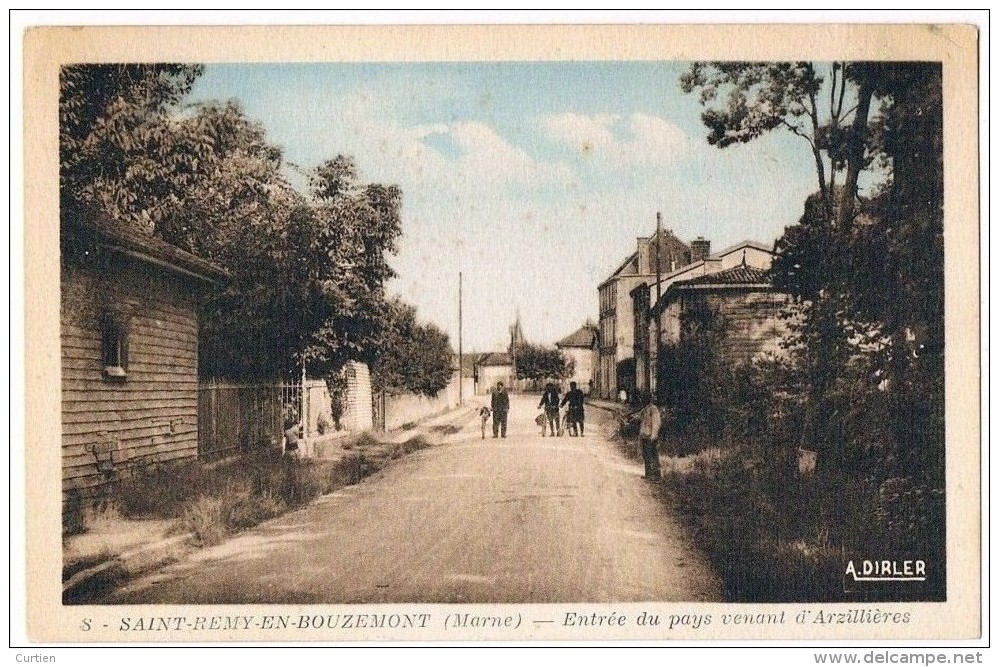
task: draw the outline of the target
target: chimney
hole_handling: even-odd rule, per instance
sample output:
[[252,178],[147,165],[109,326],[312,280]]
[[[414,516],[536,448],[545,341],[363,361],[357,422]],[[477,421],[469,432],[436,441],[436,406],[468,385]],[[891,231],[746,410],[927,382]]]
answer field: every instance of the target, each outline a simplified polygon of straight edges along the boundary
[[708,259],[710,255],[710,241],[705,239],[701,236],[699,236],[691,242],[691,258],[692,262],[696,262]]
[[637,239],[637,255],[638,269],[637,273],[641,275],[649,275],[652,271],[652,267],[650,253],[650,238],[641,237]]

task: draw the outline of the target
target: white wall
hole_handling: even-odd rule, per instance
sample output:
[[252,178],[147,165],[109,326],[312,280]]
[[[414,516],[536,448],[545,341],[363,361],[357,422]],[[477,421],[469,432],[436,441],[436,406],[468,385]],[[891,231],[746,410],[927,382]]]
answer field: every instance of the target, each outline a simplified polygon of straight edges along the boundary
[[512,366],[480,366],[478,369],[478,382],[476,388],[476,393],[480,395],[488,394],[498,381],[503,381],[505,385],[509,386],[511,381]]

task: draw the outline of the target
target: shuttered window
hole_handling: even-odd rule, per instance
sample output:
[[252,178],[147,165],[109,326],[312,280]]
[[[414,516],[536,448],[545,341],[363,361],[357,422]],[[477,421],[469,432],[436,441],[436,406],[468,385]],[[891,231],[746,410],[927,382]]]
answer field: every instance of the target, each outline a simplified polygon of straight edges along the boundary
[[128,360],[128,331],[124,323],[118,318],[111,315],[105,315],[101,320],[102,355],[103,365],[103,377],[106,381],[115,382],[124,382],[127,376]]

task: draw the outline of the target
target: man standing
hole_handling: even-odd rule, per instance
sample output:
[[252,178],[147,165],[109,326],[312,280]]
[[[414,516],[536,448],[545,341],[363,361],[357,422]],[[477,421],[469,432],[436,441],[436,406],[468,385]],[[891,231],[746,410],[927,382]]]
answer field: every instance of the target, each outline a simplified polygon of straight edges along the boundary
[[501,434],[503,438],[506,438],[507,426],[507,418],[509,410],[509,395],[502,381],[498,381],[496,387],[492,393],[491,400],[493,438],[497,438]]
[[584,404],[585,396],[583,392],[577,388],[577,382],[570,382],[570,389],[566,394],[561,403],[563,406],[568,404],[568,418],[570,435],[574,436],[576,435],[583,436],[584,432]]
[[658,440],[662,426],[662,416],[659,408],[654,401],[650,401],[639,413],[640,424],[639,435],[645,467],[645,479],[653,481],[661,479],[661,472],[658,449]]
[[558,388],[554,382],[548,382],[544,391],[538,407],[544,409],[544,420],[542,423],[542,437],[545,437],[546,425],[554,438],[559,422],[559,404],[560,394]]

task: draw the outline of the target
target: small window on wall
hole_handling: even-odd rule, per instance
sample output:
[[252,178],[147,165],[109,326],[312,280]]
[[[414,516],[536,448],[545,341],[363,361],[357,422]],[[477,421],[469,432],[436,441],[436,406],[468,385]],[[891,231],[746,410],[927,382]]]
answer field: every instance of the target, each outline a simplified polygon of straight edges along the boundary
[[107,314],[101,318],[103,377],[106,381],[117,382],[124,382],[127,376],[128,362],[128,329],[123,319],[115,315]]

